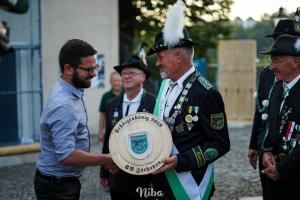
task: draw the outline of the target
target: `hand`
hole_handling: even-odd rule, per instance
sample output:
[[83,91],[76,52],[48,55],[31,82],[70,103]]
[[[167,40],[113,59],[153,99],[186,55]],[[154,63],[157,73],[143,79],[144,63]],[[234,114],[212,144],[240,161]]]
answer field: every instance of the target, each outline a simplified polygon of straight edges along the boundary
[[251,165],[255,170],[256,168],[258,155],[258,151],[254,149],[249,149],[248,152],[248,158]]
[[262,169],[262,174],[266,174],[266,176],[267,176],[274,181],[276,181],[280,179],[280,176],[276,168],[276,165],[272,165],[267,168],[263,170]]
[[98,136],[98,138],[99,142],[103,143],[104,141],[104,137],[105,133],[103,131],[99,131]]
[[164,165],[152,173],[153,174],[155,174],[153,175],[161,173],[167,170],[175,168],[177,165],[177,156],[175,155],[173,156],[172,156],[168,158],[164,161]]
[[103,188],[107,188],[108,186],[108,179],[101,179],[100,177],[100,184]]
[[102,164],[106,170],[107,169],[110,173],[114,174],[119,170],[118,166],[114,163],[110,154],[102,154],[103,156],[103,162]]
[[269,166],[276,165],[276,160],[274,155],[270,152],[264,152],[263,155],[262,160],[263,158],[263,163],[262,163],[265,168],[268,168]]

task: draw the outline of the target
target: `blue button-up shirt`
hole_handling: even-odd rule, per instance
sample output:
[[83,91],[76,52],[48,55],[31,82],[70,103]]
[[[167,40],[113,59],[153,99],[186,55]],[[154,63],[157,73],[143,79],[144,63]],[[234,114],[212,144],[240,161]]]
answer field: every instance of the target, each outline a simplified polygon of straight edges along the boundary
[[40,134],[41,152],[37,160],[36,167],[44,175],[61,177],[70,176],[81,176],[83,169],[83,167],[70,166],[64,165],[60,162],[69,156],[76,148],[84,151],[89,152],[89,133],[87,125],[87,118],[85,106],[83,100],[83,90],[78,90],[70,84],[62,79],[60,79],[54,86],[48,100],[48,103],[43,111],[40,121],[41,135]]

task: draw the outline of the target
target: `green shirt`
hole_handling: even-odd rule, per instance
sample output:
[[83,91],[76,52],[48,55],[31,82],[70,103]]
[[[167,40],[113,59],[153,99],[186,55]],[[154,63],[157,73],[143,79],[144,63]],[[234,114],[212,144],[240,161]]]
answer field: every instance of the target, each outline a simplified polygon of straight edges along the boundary
[[109,100],[116,97],[118,95],[115,95],[112,91],[111,89],[110,91],[109,91],[105,93],[104,94],[102,97],[101,102],[99,108],[99,112],[103,112],[105,113],[107,105],[106,107],[106,105]]

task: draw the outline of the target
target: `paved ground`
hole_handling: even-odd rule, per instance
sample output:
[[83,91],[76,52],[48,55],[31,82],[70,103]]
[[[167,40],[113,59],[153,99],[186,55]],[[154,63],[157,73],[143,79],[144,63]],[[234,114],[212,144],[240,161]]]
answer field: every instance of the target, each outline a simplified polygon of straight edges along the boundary
[[[230,128],[231,151],[225,156],[216,162],[215,167],[215,177],[216,191],[212,200],[236,200],[240,197],[247,196],[259,196],[261,193],[258,172],[251,169],[246,158],[247,153],[249,138],[251,127],[246,127],[242,128]],[[33,189],[34,161],[37,154],[28,154],[23,155],[4,157],[0,157],[0,200],[26,200],[35,199]],[[99,169],[98,167],[92,167],[86,169],[81,179],[82,187],[81,200],[110,200],[109,193],[103,189],[99,187],[98,179]],[[99,151],[99,146],[96,141],[96,137],[92,137],[93,151]]]

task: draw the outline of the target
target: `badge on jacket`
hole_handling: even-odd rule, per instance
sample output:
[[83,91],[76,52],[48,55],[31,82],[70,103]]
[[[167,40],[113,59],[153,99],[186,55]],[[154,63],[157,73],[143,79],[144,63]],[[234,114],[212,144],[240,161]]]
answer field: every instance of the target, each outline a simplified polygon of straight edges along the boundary
[[211,125],[213,129],[219,130],[223,128],[224,126],[224,115],[223,113],[219,113],[217,114],[211,114]]

